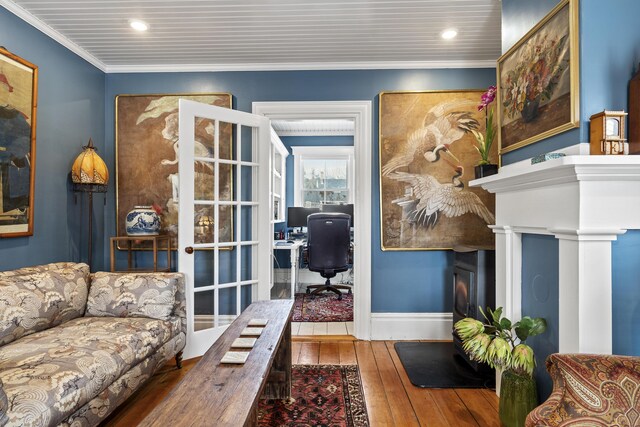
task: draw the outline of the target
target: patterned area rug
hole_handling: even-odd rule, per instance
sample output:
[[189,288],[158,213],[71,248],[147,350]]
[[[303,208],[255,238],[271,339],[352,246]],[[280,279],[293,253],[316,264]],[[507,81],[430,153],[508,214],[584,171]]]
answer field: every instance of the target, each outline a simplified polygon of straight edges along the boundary
[[355,427],[369,426],[369,422],[358,367],[354,365],[295,365],[292,369],[292,398],[285,400],[261,400],[258,409],[258,425],[266,427],[298,426]]
[[326,293],[315,295],[300,293],[295,295],[293,322],[344,322],[353,321],[353,294],[343,294],[342,299],[337,301],[337,295],[333,293]]

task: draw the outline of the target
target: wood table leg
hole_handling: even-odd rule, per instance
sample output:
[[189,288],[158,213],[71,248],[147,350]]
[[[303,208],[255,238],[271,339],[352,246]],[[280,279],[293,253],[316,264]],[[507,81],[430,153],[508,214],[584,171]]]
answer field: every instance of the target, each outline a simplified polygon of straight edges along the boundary
[[291,322],[289,318],[282,341],[276,353],[263,393],[263,398],[272,399],[286,399],[291,397],[291,384],[292,380],[291,376],[292,358]]

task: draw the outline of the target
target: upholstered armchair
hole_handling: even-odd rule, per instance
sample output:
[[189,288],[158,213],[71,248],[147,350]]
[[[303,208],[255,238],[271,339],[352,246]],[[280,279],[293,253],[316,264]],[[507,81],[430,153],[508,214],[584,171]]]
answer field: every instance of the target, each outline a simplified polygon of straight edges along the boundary
[[609,427],[613,426],[628,427],[640,426],[640,357],[576,354],[552,354],[547,360],[546,365],[553,381],[553,391],[548,400],[528,414],[526,421],[526,427],[543,426],[554,426]]

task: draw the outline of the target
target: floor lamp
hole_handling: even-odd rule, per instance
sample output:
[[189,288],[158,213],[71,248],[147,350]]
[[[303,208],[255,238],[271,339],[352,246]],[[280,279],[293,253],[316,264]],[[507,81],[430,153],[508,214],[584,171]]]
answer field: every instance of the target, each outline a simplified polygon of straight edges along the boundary
[[88,145],[83,147],[83,151],[79,154],[73,163],[71,171],[71,176],[74,192],[88,193],[89,200],[88,247],[88,262],[91,272],[92,266],[92,234],[93,222],[92,218],[93,208],[93,193],[106,193],[109,177],[109,173],[105,163],[98,155],[91,139],[90,138]]

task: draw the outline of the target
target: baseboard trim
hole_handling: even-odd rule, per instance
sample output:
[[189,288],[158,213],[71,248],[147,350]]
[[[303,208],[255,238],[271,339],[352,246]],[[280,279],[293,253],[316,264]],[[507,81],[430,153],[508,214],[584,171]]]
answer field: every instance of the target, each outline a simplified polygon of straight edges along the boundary
[[450,340],[452,328],[452,313],[371,313],[371,340]]

